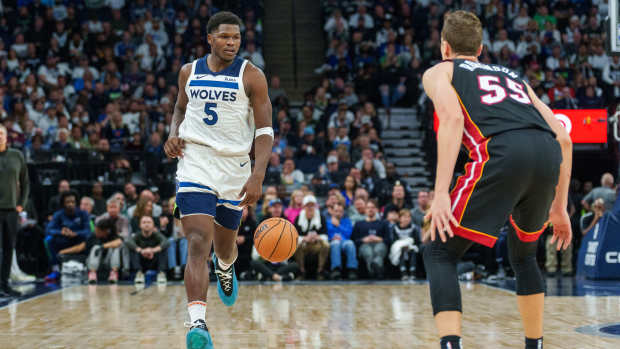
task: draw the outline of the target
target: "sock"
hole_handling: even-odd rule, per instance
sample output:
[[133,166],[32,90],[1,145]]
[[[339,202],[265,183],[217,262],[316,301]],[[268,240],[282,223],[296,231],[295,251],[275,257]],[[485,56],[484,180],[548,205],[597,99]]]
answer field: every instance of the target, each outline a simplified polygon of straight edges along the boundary
[[525,341],[525,349],[543,349],[543,337],[542,337],[535,339],[527,338],[526,336]]
[[223,270],[227,270],[231,267],[234,262],[230,264],[223,263],[221,259],[218,258],[218,264],[220,269]]
[[191,301],[193,302],[189,302],[187,306],[190,317],[190,323],[194,323],[198,320],[202,320],[206,322],[205,320],[206,316],[206,310],[207,304],[206,302],[198,301]]
[[446,336],[442,337],[440,342],[441,346],[441,349],[462,349],[462,341],[460,336],[452,335],[448,336]]

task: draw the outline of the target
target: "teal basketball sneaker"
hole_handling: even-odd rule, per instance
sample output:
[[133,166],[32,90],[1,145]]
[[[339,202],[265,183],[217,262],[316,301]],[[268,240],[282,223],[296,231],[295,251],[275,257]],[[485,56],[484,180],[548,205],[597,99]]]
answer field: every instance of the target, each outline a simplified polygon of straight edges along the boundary
[[230,266],[227,270],[222,270],[218,264],[218,260],[214,252],[213,254],[213,263],[214,271],[217,277],[217,287],[219,296],[223,303],[227,306],[232,306],[235,302],[237,298],[238,294],[238,284],[236,276],[234,269],[234,264]]
[[205,322],[202,320],[198,320],[193,323],[187,335],[186,340],[187,349],[213,349],[213,343],[209,332]]

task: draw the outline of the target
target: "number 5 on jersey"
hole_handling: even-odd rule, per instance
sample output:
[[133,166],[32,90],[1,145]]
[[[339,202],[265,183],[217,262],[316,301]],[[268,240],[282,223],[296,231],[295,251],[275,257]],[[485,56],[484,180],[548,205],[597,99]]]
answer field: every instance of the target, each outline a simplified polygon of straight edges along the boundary
[[217,123],[218,119],[218,116],[215,110],[218,104],[214,103],[205,103],[204,111],[207,116],[208,117],[203,118],[203,120],[207,125],[211,126]]
[[515,93],[507,93],[506,89],[501,85],[499,76],[486,75],[478,76],[479,89],[490,93],[481,96],[481,102],[488,105],[492,105],[503,101],[507,96],[516,101],[525,104],[531,104],[531,100],[527,94],[523,85],[513,80],[506,77],[505,79],[506,85],[510,91]]

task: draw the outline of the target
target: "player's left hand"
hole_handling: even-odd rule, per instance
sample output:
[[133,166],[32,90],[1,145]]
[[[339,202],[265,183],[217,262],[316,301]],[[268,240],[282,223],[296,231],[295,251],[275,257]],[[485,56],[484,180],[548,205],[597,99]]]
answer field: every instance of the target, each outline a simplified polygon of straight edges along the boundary
[[447,240],[446,234],[450,237],[455,236],[450,226],[451,223],[458,227],[458,222],[452,213],[451,206],[451,201],[449,193],[445,193],[436,193],[428,213],[424,218],[425,221],[431,219],[431,225],[429,231],[431,240],[435,242],[436,234],[436,229],[442,242],[446,242]]
[[572,231],[570,219],[568,213],[566,209],[554,209],[552,208],[549,213],[549,220],[553,226],[553,235],[550,241],[551,244],[553,244],[557,241],[556,249],[558,250],[568,248],[572,240]]
[[239,194],[240,199],[245,193],[245,196],[241,202],[238,206],[242,207],[251,205],[257,202],[260,197],[262,193],[262,188],[263,178],[252,174],[247,181]]

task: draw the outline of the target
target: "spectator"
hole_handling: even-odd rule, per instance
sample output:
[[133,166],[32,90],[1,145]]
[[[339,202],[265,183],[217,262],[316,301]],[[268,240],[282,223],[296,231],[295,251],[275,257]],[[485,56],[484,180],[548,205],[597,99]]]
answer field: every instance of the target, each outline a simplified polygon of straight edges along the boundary
[[[133,211],[133,215],[131,217],[130,222],[131,232],[136,233],[140,231],[141,218],[144,216],[148,216],[153,217],[153,201],[146,197],[141,197],[136,205],[136,207]],[[153,218],[154,222],[156,220]]]
[[72,191],[63,191],[59,199],[63,204],[63,208],[54,213],[52,219],[47,226],[45,239],[48,250],[52,272],[45,279],[53,282],[59,278],[59,265],[58,256],[59,252],[65,249],[79,244],[86,241],[91,234],[90,221],[87,213],[76,208],[77,199],[78,197],[76,193]]
[[385,168],[383,164],[380,160],[374,158],[374,152],[370,148],[362,149],[362,157],[355,165],[355,167],[361,170],[363,169],[365,160],[368,160],[372,162],[372,168],[376,173],[378,177],[382,179],[386,177],[386,172]]
[[417,197],[417,203],[416,207],[412,211],[412,221],[416,226],[421,227],[424,223],[424,217],[427,213],[430,206],[430,195],[428,191],[424,190],[419,190]]
[[405,189],[404,185],[400,182],[396,182],[392,189],[391,202],[387,204],[384,210],[384,219],[388,218],[387,217],[387,213],[391,211],[396,211],[398,215],[398,213],[403,209],[411,209],[411,205],[407,201],[405,197]]
[[287,220],[293,223],[295,222],[297,217],[300,213],[303,207],[304,193],[300,190],[296,190],[291,193],[288,209],[285,210],[284,214]]
[[327,172],[325,176],[328,184],[334,184],[340,187],[344,182],[347,175],[346,171],[340,168],[338,157],[335,155],[329,155],[326,162],[327,168]]
[[85,196],[80,199],[80,202],[79,209],[87,213],[88,214],[91,227],[91,231],[94,231],[94,225],[95,217],[96,217],[93,213],[94,201],[91,197]]
[[158,272],[157,277],[157,282],[164,285],[167,281],[165,272],[167,268],[166,262],[167,262],[166,250],[168,246],[168,241],[156,228],[152,217],[146,215],[141,217],[139,225],[140,229],[137,233],[133,233],[130,238],[126,241],[126,245],[132,253],[132,264],[139,270],[136,275],[134,281],[137,284],[144,283],[144,273],[148,270],[154,270]]
[[391,232],[393,242],[390,248],[389,258],[392,264],[399,268],[401,280],[412,279],[415,275],[417,259],[417,254],[419,250],[419,245],[420,227],[412,224],[411,212],[403,208],[399,213],[399,217],[398,224],[394,225]]
[[128,206],[132,206],[136,204],[137,204],[138,198],[136,187],[133,183],[129,182],[125,184],[124,188],[124,192],[126,200]]
[[285,261],[280,263],[272,263],[263,259],[255,252],[251,261],[251,269],[253,273],[258,281],[269,281],[269,280],[278,282],[283,281],[291,281],[295,279],[295,274],[299,272],[299,268],[296,262]]
[[357,222],[365,220],[365,215],[366,201],[363,197],[355,197],[353,205],[350,205],[347,210],[347,215],[351,221],[354,226]]
[[299,188],[304,181],[304,176],[302,172],[295,169],[295,162],[291,159],[286,159],[283,165],[281,176],[281,183],[287,186],[287,189],[294,189]]
[[[143,198],[152,201],[153,205],[153,212],[152,217],[157,218],[161,215],[162,211],[162,207],[156,203],[155,198],[155,196],[152,191],[148,189],[143,189],[145,190],[142,190],[138,199],[138,201]],[[136,209],[137,205],[138,204],[131,206],[127,209],[126,215],[129,217],[133,217],[134,210]],[[125,197],[123,196],[122,200],[125,201]],[[122,195],[121,193],[118,194]]]
[[302,199],[303,208],[294,222],[299,235],[299,245],[295,253],[294,257],[300,269],[301,277],[307,278],[309,271],[307,265],[307,256],[317,256],[318,260],[317,267],[317,279],[325,279],[325,271],[324,267],[329,253],[329,245],[327,241],[327,225],[317,206],[316,198],[312,195],[308,195]]
[[58,184],[58,195],[52,196],[48,202],[48,220],[52,220],[52,215],[55,213],[63,206],[61,200],[62,194],[71,190],[70,186],[69,181],[65,179],[61,179]]
[[353,203],[354,195],[354,194],[357,189],[357,183],[353,177],[349,175],[345,179],[341,193],[345,200],[345,206],[348,207]]
[[88,256],[87,263],[89,284],[96,284],[98,278],[97,273],[102,265],[110,269],[108,279],[109,284],[118,282],[118,271],[120,267],[121,248],[123,240],[117,235],[115,225],[111,220],[99,220],[95,227],[95,232],[86,241],[67,249],[61,251],[60,254],[69,254],[87,252]]
[[272,103],[280,97],[282,97],[286,98],[287,96],[285,91],[280,85],[280,77],[277,75],[273,75],[270,80],[270,85],[268,90],[268,94],[270,99]]
[[602,217],[605,212],[604,201],[602,198],[597,198],[592,205],[592,210],[582,215],[580,219],[580,227],[582,235],[585,235],[594,228],[594,227]]
[[382,279],[384,276],[384,259],[387,254],[387,247],[389,243],[388,239],[390,234],[387,222],[377,219],[378,207],[376,200],[368,200],[366,207],[366,220],[355,224],[351,238],[358,247],[361,259],[365,264],[371,278],[377,278]]
[[277,197],[269,201],[267,210],[268,212],[264,217],[264,219],[275,218],[284,218],[283,211],[283,205],[282,201],[278,198]]
[[[95,215],[99,215],[105,212],[107,204],[103,197],[103,186],[101,182],[95,182],[92,187],[91,194],[94,201],[94,205],[93,212]],[[120,232],[121,230],[117,230]]]
[[357,279],[357,271],[358,265],[355,244],[351,241],[352,225],[350,220],[344,216],[344,207],[340,202],[333,205],[331,218],[326,223],[328,236],[330,243],[331,265],[331,279],[335,280],[340,278],[342,274],[342,253],[344,252],[346,259],[347,279],[352,280]]
[[613,177],[611,173],[604,173],[601,178],[601,186],[593,189],[586,195],[584,197],[581,202],[582,206],[587,210],[590,210],[590,205],[599,198],[604,200],[605,212],[611,209],[616,199],[616,192],[614,189],[614,181]]

